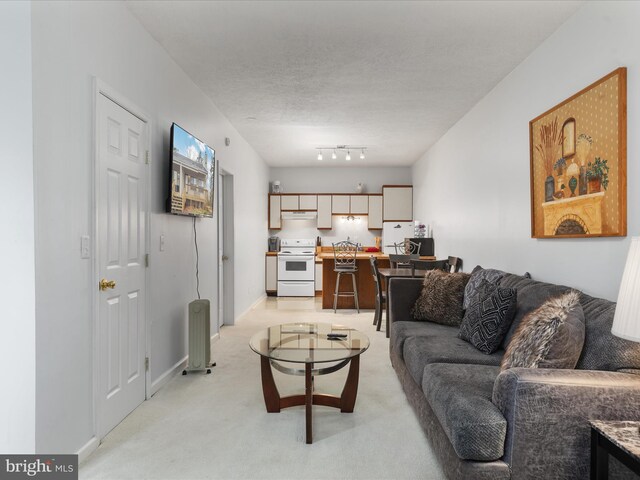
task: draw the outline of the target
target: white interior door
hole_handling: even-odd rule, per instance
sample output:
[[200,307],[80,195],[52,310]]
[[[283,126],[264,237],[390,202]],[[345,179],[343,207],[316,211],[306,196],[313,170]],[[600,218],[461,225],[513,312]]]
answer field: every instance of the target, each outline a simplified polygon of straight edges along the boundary
[[224,323],[224,306],[225,300],[224,275],[224,266],[225,262],[224,255],[224,201],[224,176],[220,173],[218,176],[218,246],[218,327],[222,326]]
[[218,325],[234,325],[234,320],[234,209],[233,191],[234,193],[233,175],[221,170],[218,177],[218,282],[219,288],[218,295]]
[[98,347],[99,351],[97,428],[100,439],[120,422],[145,399],[146,292],[145,275],[146,228],[147,216],[147,167],[145,161],[147,141],[146,123],[100,93],[97,102],[97,218],[97,268],[99,279],[112,283],[106,288],[98,286]]

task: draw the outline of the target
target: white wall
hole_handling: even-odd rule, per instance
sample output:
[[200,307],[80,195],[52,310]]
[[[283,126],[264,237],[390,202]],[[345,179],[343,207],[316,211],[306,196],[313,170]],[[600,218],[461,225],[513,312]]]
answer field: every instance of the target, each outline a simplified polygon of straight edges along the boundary
[[463,257],[466,271],[478,264],[500,268],[516,273],[530,271],[535,279],[574,286],[594,295],[615,300],[629,243],[628,238],[535,240],[530,238],[529,149],[528,121],[620,66],[628,66],[628,234],[638,236],[640,224],[640,153],[637,133],[640,129],[638,85],[640,77],[640,30],[636,27],[640,14],[640,2],[586,2],[583,7],[485,97],[421,158],[413,167],[414,209],[417,218],[433,225],[437,256],[455,255]]
[[34,225],[33,194],[31,26],[30,22],[31,8],[29,2],[0,2],[0,55],[3,73],[0,77],[0,143],[2,147],[0,162],[6,177],[3,188],[3,200],[0,204],[0,223],[3,227],[3,233],[0,237],[0,263],[2,267],[2,280],[0,284],[0,304],[3,310],[0,325],[0,360],[3,366],[0,381],[3,387],[0,397],[0,451],[5,454],[35,452],[35,388],[36,384],[35,337]]
[[317,220],[282,220],[282,226],[281,230],[273,231],[271,233],[283,239],[302,239],[321,237],[321,245],[330,247],[333,243],[349,239],[364,246],[371,246],[375,245],[375,236],[381,236],[382,230],[368,230],[368,218],[365,214],[361,216],[356,216],[354,221],[346,221],[343,216],[333,216],[333,230],[317,230]]
[[370,193],[382,193],[382,185],[405,184],[411,184],[411,167],[313,167],[309,168],[299,167],[276,167],[269,170],[270,181],[279,180],[284,192],[293,193],[354,193],[356,185],[360,182],[365,183],[365,192]]
[[[151,378],[155,382],[187,355],[186,320],[187,303],[196,297],[192,219],[164,214],[168,177],[169,126],[175,121],[214,148],[222,168],[235,176],[236,252],[243,252],[236,264],[236,313],[240,313],[263,294],[263,269],[267,219],[265,204],[268,180],[268,167],[205,96],[140,25],[121,2],[33,2],[32,9],[34,128],[34,148],[36,179],[36,267],[37,359],[37,451],[76,452],[94,435],[92,386],[93,330],[91,261],[80,259],[79,236],[92,233],[92,167],[93,75],[147,112],[152,117],[150,182],[151,186],[150,274]],[[212,299],[212,312],[217,312],[216,218],[197,220],[200,257],[200,290],[203,298]],[[165,252],[159,252],[159,235],[166,235]],[[231,147],[224,147],[224,137],[231,137]]]

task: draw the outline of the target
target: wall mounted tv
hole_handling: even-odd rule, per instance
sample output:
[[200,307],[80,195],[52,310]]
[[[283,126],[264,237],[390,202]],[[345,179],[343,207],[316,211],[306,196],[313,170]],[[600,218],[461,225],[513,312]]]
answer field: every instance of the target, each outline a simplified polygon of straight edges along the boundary
[[173,122],[171,129],[170,141],[171,153],[170,178],[170,193],[167,203],[167,212],[172,214],[203,217],[213,217],[215,174],[215,151],[207,145]]

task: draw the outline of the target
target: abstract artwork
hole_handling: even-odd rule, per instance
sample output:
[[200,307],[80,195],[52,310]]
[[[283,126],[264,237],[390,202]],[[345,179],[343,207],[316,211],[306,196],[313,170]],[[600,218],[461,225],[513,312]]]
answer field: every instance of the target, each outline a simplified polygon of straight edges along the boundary
[[531,221],[533,238],[626,236],[626,68],[621,67],[534,119],[530,123]]

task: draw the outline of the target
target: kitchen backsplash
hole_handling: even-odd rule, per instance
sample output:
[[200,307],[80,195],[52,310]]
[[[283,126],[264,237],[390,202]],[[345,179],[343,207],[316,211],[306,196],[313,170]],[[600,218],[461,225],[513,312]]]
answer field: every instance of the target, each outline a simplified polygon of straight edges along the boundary
[[358,243],[364,246],[370,246],[375,245],[374,237],[381,236],[382,230],[376,230],[370,231],[367,227],[367,216],[356,216],[354,221],[348,221],[340,216],[334,216],[333,224],[334,228],[331,230],[318,230],[316,227],[316,220],[282,220],[282,229],[278,231],[272,231],[271,234],[278,236],[283,239],[302,238],[314,238],[321,236],[322,246],[331,246],[331,244],[339,241],[346,240],[348,236],[351,241]]

